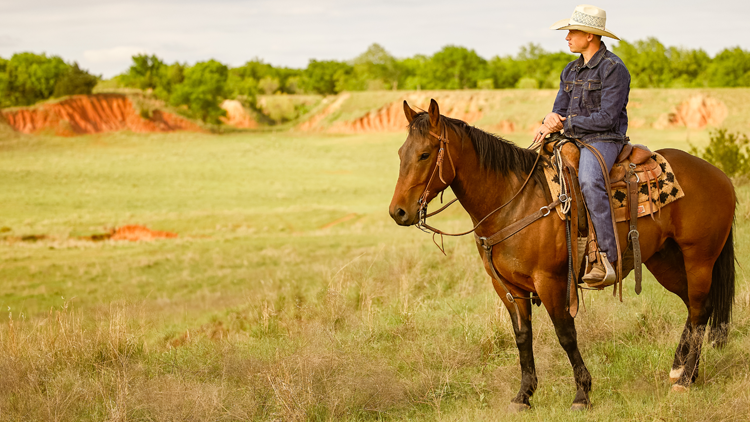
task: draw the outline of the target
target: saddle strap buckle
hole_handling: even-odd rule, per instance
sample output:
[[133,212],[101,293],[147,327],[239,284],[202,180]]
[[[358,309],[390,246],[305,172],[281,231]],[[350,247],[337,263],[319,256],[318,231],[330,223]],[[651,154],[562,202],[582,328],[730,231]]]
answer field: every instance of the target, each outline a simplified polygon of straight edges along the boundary
[[628,239],[633,240],[639,240],[639,231],[635,229],[628,231]]
[[481,247],[487,251],[491,251],[492,247],[492,245],[489,245],[486,243],[487,239],[486,237],[478,237],[478,241],[479,241]]

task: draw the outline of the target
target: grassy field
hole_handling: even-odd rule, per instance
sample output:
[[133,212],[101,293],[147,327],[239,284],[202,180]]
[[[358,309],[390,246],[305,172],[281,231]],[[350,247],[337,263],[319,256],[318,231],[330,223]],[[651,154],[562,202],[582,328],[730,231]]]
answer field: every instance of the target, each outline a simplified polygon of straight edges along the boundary
[[[519,385],[520,370],[510,320],[494,292],[470,237],[447,240],[447,257],[438,252],[427,234],[395,226],[386,213],[397,175],[397,151],[405,134],[344,136],[280,133],[135,135],[124,133],[68,138],[13,136],[0,141],[0,284],[0,420],[622,420],[747,420],[750,406],[750,290],[743,271],[739,272],[737,301],[729,345],[723,351],[705,347],[699,379],[688,395],[669,394],[668,373],[687,310],[647,274],[642,295],[636,297],[629,282],[621,304],[607,292],[585,294],[585,308],[577,318],[581,351],[594,380],[593,411],[576,415],[567,411],[575,393],[571,368],[543,308],[534,308],[535,353],[540,383],[529,413],[506,415],[506,407]],[[128,223],[179,233],[179,238],[151,242],[89,241],[83,238]],[[685,146],[686,137],[701,145],[708,139],[706,132],[635,130],[630,137],[653,147]],[[748,262],[750,188],[740,185],[737,236],[740,264]],[[468,227],[468,219],[458,208],[440,219],[439,226],[454,229]],[[529,143],[516,133],[518,143]]]

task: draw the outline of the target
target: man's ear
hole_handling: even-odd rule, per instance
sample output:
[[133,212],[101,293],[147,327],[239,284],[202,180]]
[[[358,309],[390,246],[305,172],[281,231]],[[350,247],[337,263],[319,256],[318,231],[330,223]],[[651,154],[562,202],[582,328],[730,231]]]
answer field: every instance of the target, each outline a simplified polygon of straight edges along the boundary
[[440,115],[438,103],[432,98],[430,104],[428,111],[429,115],[431,126],[436,129],[439,123]]
[[417,114],[408,104],[406,100],[404,100],[403,105],[405,115],[408,122],[411,123],[416,115]]

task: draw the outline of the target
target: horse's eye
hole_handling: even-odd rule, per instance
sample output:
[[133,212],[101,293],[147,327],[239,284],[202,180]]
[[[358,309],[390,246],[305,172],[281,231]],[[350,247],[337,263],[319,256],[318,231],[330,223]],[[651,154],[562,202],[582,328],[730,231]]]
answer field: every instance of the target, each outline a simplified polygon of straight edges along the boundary
[[429,158],[430,154],[428,153],[423,153],[420,157],[420,161],[423,160],[427,160],[425,159]]

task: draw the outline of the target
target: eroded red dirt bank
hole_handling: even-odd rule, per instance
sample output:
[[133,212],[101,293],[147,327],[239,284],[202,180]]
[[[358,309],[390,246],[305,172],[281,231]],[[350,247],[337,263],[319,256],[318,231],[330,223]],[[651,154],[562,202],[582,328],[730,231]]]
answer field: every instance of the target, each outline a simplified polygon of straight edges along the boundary
[[78,95],[69,97],[58,102],[42,104],[34,107],[9,109],[0,111],[7,123],[17,131],[29,134],[44,132],[51,132],[57,135],[68,136],[126,130],[137,132],[167,132],[180,130],[203,131],[199,126],[179,116],[157,109],[152,111],[150,118],[143,118],[136,110],[129,97],[119,94],[97,94],[95,95]]

